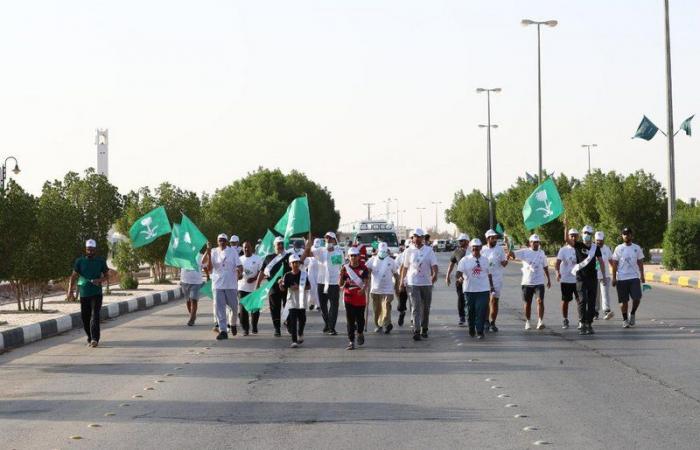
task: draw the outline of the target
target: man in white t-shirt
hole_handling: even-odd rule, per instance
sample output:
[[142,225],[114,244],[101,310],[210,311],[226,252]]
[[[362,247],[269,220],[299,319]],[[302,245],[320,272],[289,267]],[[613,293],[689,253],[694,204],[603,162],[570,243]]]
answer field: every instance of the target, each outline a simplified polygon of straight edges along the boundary
[[[614,314],[611,309],[610,300],[610,284],[611,280],[608,273],[604,273],[599,264],[596,264],[598,286],[596,306],[596,319],[598,316],[598,310],[602,308],[605,320],[609,320],[613,318]],[[612,267],[612,251],[605,243],[605,234],[601,231],[597,231],[594,235],[596,245],[601,251],[601,256],[607,267]]]
[[529,248],[522,249],[511,252],[510,256],[519,259],[522,263],[522,278],[521,285],[525,316],[525,330],[531,329],[530,319],[531,317],[531,302],[536,295],[538,317],[537,330],[545,328],[543,320],[544,312],[545,276],[547,288],[551,288],[551,282],[549,274],[547,258],[544,252],[540,248],[540,237],[536,234],[532,234],[529,239]]
[[310,299],[309,309],[312,310],[316,309],[320,312],[320,305],[318,289],[318,279],[320,267],[317,260],[313,255],[313,250],[322,247],[324,244],[324,240],[316,237],[313,242],[312,254],[306,258],[304,263],[308,276],[308,280],[310,287],[309,295]]
[[398,266],[396,262],[390,255],[387,243],[381,242],[378,247],[377,254],[373,256],[367,261],[366,266],[369,270],[371,275],[371,279],[370,296],[372,300],[374,314],[375,332],[383,332],[388,335],[393,328],[391,317],[391,304],[393,300],[396,286],[395,279],[398,279]]
[[406,281],[408,296],[411,303],[414,330],[413,339],[417,341],[428,338],[429,317],[432,298],[433,285],[437,279],[438,272],[437,259],[431,247],[425,245],[423,239],[425,232],[420,228],[416,228],[412,236],[414,246],[405,250],[400,278],[401,282]]
[[204,282],[202,275],[203,268],[202,267],[203,254],[198,254],[196,259],[197,263],[197,269],[194,270],[182,268],[180,276],[180,283],[184,294],[187,300],[186,304],[189,315],[189,320],[187,323],[188,326],[193,326],[195,322],[197,313],[200,290]]
[[[228,339],[227,326],[227,306],[233,311],[238,311],[237,281],[242,278],[242,266],[237,251],[228,246],[228,239],[226,235],[222,233],[217,237],[218,247],[214,249],[208,249],[206,259],[209,272],[212,274],[212,287],[213,293],[219,332],[216,339],[219,340]],[[231,329],[232,335],[236,335],[237,331],[236,324],[236,317],[235,313],[232,319]]]
[[572,228],[567,231],[566,244],[558,251],[555,268],[557,276],[556,280],[560,282],[561,294],[562,329],[569,328],[568,312],[569,308],[569,304],[575,297],[578,303],[578,294],[576,282],[576,277],[572,271],[577,262],[574,245],[579,236],[579,230]]
[[463,257],[458,263],[456,278],[461,281],[467,306],[467,311],[469,334],[472,338],[476,335],[478,339],[483,339],[489,310],[489,300],[495,289],[489,261],[485,256],[481,254],[482,244],[479,239],[475,238],[470,241],[471,254]]
[[494,290],[490,295],[489,306],[489,321],[487,325],[487,329],[493,332],[498,332],[498,328],[496,325],[496,321],[498,314],[499,301],[503,284],[503,269],[508,265],[508,258],[502,246],[497,245],[498,235],[496,231],[489,229],[485,234],[487,245],[482,247],[481,253],[487,260],[489,264],[489,268],[492,278]]
[[340,271],[345,261],[344,255],[342,251],[337,245],[337,238],[335,233],[330,231],[325,234],[324,238],[326,243],[325,247],[321,247],[309,249],[306,256],[313,255],[317,262],[319,267],[317,279],[317,288],[320,306],[325,325],[322,333],[333,335],[337,335],[336,327],[339,305],[340,291],[339,287]]
[[[642,288],[641,284],[645,282],[644,266],[643,265],[644,255],[641,247],[633,243],[633,234],[631,229],[626,227],[622,231],[623,244],[618,245],[615,249],[612,256],[612,286],[617,288],[618,300],[621,306],[621,311],[623,318],[623,327],[628,328],[636,324],[635,315],[640,303],[642,296]],[[628,303],[631,296],[633,303],[631,312],[628,317]]]
[[[243,242],[243,256],[240,257],[243,272],[243,276],[238,282],[238,288],[239,302],[252,292],[256,290],[257,280],[263,264],[262,258],[253,252],[253,247],[250,241]],[[252,325],[252,333],[257,335],[260,311],[248,311],[241,302],[239,316],[244,336],[248,336]]]

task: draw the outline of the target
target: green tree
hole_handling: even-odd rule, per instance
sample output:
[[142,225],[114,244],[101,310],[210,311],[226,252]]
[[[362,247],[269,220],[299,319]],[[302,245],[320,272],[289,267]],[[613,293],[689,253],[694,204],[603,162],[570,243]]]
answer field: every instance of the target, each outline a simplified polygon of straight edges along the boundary
[[677,211],[671,223],[668,227],[664,235],[663,250],[663,264],[667,269],[676,270],[693,270],[700,269],[700,208],[688,206]]
[[140,260],[135,249],[132,247],[130,242],[126,241],[127,242],[120,242],[115,245],[114,256],[113,261],[120,275],[120,287],[124,289],[134,289],[138,287],[138,283],[137,274],[140,268]]
[[445,220],[456,225],[459,230],[468,234],[472,237],[477,237],[481,238],[489,227],[489,210],[488,201],[485,196],[481,191],[475,189],[466,196],[462,190],[455,193],[451,206],[445,212]]

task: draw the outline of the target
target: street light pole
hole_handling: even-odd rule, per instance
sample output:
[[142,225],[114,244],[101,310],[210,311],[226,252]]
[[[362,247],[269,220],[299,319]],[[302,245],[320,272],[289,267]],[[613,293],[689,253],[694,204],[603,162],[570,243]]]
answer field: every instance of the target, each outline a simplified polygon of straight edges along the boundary
[[541,91],[541,30],[541,25],[546,25],[550,27],[555,27],[559,22],[555,20],[541,21],[533,21],[529,19],[523,19],[521,22],[522,26],[537,25],[537,53],[538,75],[538,183],[542,182],[542,175],[543,171],[542,164],[542,114]]
[[396,197],[392,200],[396,202],[396,228],[398,228],[399,224],[399,201]]
[[423,228],[423,224],[422,211],[426,209],[425,207],[418,207],[416,208],[419,212],[420,222],[420,227]]
[[4,192],[5,188],[5,184],[7,176],[6,168],[8,160],[14,160],[15,166],[12,171],[16,175],[21,172],[19,168],[17,159],[13,156],[9,156],[11,157],[7,157],[0,168],[0,189]]
[[588,154],[588,173],[590,176],[591,170],[591,147],[597,147],[597,144],[582,144],[581,147],[583,147],[587,148]]
[[[490,104],[490,93],[493,92],[497,93],[501,92],[501,88],[490,88],[492,89],[477,88],[477,93],[486,92],[487,96],[487,125],[485,126],[487,129],[487,193],[489,205],[489,217],[490,229],[494,229],[494,211],[492,187],[491,138],[491,129],[499,126],[491,124]],[[479,125],[479,127],[484,127],[483,125]]]
[[367,219],[368,221],[371,220],[371,206],[372,206],[376,203],[363,203],[363,205],[367,206]]
[[434,206],[435,204],[435,233],[437,236],[438,230],[438,209],[439,205],[443,202],[438,201],[436,202],[431,202]]
[[666,73],[667,120],[668,158],[668,222],[671,222],[675,213],[676,194],[675,183],[675,167],[674,144],[673,119],[672,92],[671,52],[670,39],[669,0],[664,0],[665,18],[665,51]]

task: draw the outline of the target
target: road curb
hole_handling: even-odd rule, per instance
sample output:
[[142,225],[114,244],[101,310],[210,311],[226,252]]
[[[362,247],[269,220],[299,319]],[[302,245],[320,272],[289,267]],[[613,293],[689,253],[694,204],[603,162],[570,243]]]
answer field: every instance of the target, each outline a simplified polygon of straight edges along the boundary
[[[82,327],[82,321],[80,311],[35,323],[10,329],[0,332],[0,353],[13,348],[17,348],[32,342],[54,336],[72,329]],[[122,301],[103,305],[100,311],[101,318],[113,318],[129,313],[148,309],[183,297],[183,290],[179,287],[171,290],[157,292],[144,296],[135,297]]]

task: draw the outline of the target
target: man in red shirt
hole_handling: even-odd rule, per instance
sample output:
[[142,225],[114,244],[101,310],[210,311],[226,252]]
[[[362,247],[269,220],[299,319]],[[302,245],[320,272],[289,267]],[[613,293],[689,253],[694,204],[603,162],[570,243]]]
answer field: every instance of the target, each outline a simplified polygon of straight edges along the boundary
[[350,262],[341,268],[340,279],[340,287],[343,288],[349,343],[346,350],[351,350],[355,349],[355,334],[357,331],[357,341],[360,346],[364,344],[365,310],[367,303],[367,297],[366,293],[369,279],[369,271],[366,267],[360,260],[360,251],[355,247],[351,247],[348,251]]

